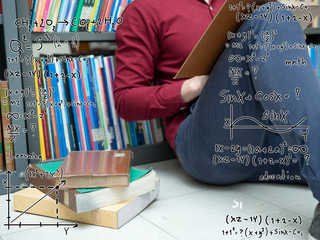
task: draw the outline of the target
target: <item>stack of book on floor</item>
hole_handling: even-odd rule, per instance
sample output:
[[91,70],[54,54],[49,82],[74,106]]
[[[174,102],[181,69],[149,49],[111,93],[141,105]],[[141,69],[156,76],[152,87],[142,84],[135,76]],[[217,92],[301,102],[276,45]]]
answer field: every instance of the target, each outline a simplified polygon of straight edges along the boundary
[[90,151],[70,152],[65,160],[61,161],[54,160],[50,161],[46,161],[41,164],[30,164],[27,179],[33,186],[15,193],[13,198],[14,202],[14,210],[23,212],[36,202],[40,201],[26,212],[56,218],[115,228],[119,228],[134,217],[151,203],[159,195],[159,181],[154,170],[142,170],[131,167],[132,152],[128,150],[113,150],[111,151]]

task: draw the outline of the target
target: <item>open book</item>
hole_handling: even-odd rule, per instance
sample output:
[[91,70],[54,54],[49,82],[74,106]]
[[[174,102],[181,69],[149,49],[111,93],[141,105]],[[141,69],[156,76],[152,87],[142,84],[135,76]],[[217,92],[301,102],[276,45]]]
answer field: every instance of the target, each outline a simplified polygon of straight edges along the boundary
[[[224,50],[226,45],[224,44],[228,42],[227,35],[228,31],[233,32],[237,31],[246,15],[251,13],[255,7],[269,2],[274,2],[277,0],[226,0],[225,2],[199,41],[191,52],[174,78],[188,78],[200,75],[209,75],[215,64]],[[310,2],[292,1],[284,0],[280,2],[289,6],[308,6],[308,9],[304,7],[296,8],[293,12],[304,30],[310,23],[310,20],[313,20],[320,12],[320,5]],[[308,15],[306,22],[304,16]]]

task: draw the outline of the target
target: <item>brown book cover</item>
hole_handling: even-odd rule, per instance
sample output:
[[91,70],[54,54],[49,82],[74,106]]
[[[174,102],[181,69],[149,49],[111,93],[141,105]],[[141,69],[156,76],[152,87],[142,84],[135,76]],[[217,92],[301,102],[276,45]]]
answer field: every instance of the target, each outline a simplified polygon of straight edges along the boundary
[[[226,0],[221,8],[200,39],[183,64],[174,78],[188,78],[200,75],[209,75],[225,48],[225,43],[229,42],[227,36],[228,31],[235,32],[241,26],[242,21],[237,21],[237,14],[242,13],[244,14],[252,11],[252,6],[257,5],[261,5],[268,2],[274,2],[277,0]],[[230,6],[238,6],[238,9],[232,10],[229,9]]]
[[57,185],[56,181],[53,177],[56,172],[60,172],[61,170],[62,160],[45,160],[41,165],[34,164],[30,164],[28,169],[25,171],[27,172],[26,177],[27,181],[37,187],[38,189],[52,198],[58,201],[75,212],[80,213],[90,211],[112,204],[127,200],[133,197],[139,196],[155,189],[155,184],[156,174],[154,170],[143,170],[131,168],[130,173],[130,183],[128,187],[100,188],[94,188],[96,189],[88,188],[66,189],[59,188],[64,184],[65,180],[61,179]]
[[[11,128],[12,130],[12,123],[11,119],[7,118],[7,114],[10,113],[10,102],[9,97],[7,93],[7,89],[9,89],[8,82],[9,81],[0,81],[0,96],[1,106],[2,126],[2,130],[4,146],[4,153],[6,166],[6,170],[9,171],[15,171],[15,161],[13,157],[14,156],[14,152],[13,143],[11,139],[13,132],[9,129]],[[18,133],[13,133],[16,134]]]
[[61,188],[83,188],[106,187],[125,187],[129,185],[129,175],[132,158],[132,151],[128,150],[113,150],[109,151],[71,151],[61,165],[62,171],[55,174],[54,178],[57,185],[61,178],[65,179],[68,182]]
[[[255,6],[259,6],[265,3],[272,2],[277,2],[277,0],[226,0],[221,8],[206,30],[177,73],[174,78],[189,78],[201,75],[209,75],[225,48],[225,44],[229,42],[227,35],[228,31],[235,33],[245,18],[243,14],[248,14],[252,12]],[[303,29],[304,29],[311,23],[304,20],[303,16],[311,14],[313,20],[320,12],[320,4],[304,1],[284,0],[280,2],[289,6],[296,6],[307,5],[309,9],[305,8],[300,9],[299,7],[294,9],[293,12]]]

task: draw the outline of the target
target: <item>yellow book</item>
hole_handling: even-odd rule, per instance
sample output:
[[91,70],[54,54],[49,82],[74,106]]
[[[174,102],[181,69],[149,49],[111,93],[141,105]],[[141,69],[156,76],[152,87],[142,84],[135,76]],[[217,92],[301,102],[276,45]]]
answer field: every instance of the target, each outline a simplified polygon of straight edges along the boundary
[[[33,62],[35,74],[35,86],[37,105],[37,111],[38,121],[39,133],[40,151],[42,159],[42,160],[46,160],[45,146],[44,142],[44,138],[42,122],[41,116],[40,99],[38,83],[38,74],[35,60],[34,58]],[[39,73],[41,71],[40,69]]]
[[92,23],[95,19],[96,13],[97,15],[98,7],[98,6],[100,2],[100,0],[95,0],[92,13],[90,20],[89,28],[88,28],[89,30],[87,31],[92,32],[92,28],[96,25]]
[[[79,222],[113,228],[118,229],[136,216],[152,202],[159,194],[159,179],[157,178],[155,190],[123,202],[103,207],[93,211],[81,213],[76,213],[60,203],[56,204],[56,201],[48,196],[44,198],[27,211],[28,213],[56,218],[68,220],[75,222]],[[39,190],[35,188],[27,188],[13,194],[13,209],[20,212],[24,211],[45,195]]]

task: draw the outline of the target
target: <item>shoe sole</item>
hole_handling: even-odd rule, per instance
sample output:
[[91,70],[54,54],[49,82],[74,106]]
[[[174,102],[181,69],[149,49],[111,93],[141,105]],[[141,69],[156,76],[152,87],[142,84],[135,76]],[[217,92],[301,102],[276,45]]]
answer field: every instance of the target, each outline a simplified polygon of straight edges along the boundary
[[310,232],[308,235],[308,240],[320,240],[318,239],[317,239],[310,235]]

